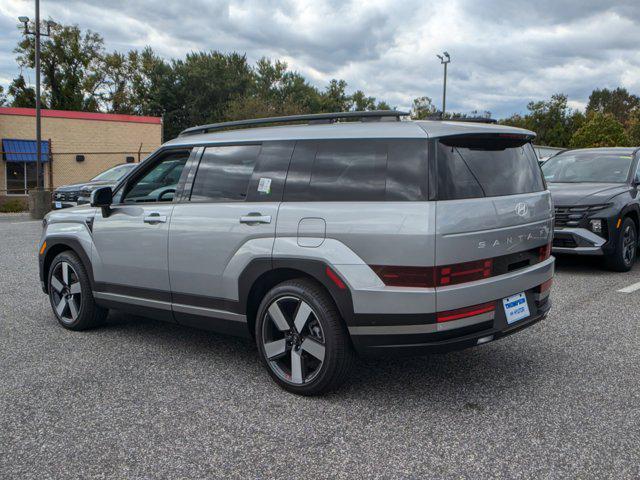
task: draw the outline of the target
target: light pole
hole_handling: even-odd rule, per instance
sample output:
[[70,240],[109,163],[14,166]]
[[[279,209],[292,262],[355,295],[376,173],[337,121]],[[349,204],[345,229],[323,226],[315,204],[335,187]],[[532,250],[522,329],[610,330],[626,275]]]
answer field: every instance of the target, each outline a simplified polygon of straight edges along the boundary
[[446,96],[447,74],[447,66],[451,61],[450,55],[446,51],[441,55],[437,55],[444,67],[444,75],[443,90],[442,113],[443,118],[445,113],[446,107]]
[[35,30],[29,30],[29,18],[25,16],[19,16],[19,21],[24,24],[24,35],[35,35],[35,61],[36,89],[35,93],[36,99],[36,152],[37,156],[36,161],[36,182],[37,190],[42,190],[41,173],[42,169],[41,160],[41,120],[40,69],[40,36],[50,36],[50,23],[46,22],[47,33],[41,33],[40,28],[40,15],[39,0],[35,0],[35,23],[34,21]]

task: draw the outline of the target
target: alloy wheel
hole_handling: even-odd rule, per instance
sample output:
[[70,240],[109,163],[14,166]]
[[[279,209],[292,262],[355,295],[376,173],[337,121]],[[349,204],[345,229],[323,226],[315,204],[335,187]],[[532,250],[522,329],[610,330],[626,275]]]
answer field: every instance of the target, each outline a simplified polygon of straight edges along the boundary
[[78,275],[70,263],[62,261],[55,266],[51,276],[50,285],[51,298],[55,310],[59,318],[65,323],[73,323],[78,318],[80,311],[82,291]]
[[623,259],[626,265],[631,265],[635,257],[636,249],[636,236],[634,228],[629,224],[625,229],[623,233]]
[[324,362],[325,352],[325,336],[317,314],[309,304],[297,296],[287,295],[275,299],[265,311],[262,326],[262,333],[263,351],[273,372],[283,381],[296,385],[303,385],[312,382],[318,375]]

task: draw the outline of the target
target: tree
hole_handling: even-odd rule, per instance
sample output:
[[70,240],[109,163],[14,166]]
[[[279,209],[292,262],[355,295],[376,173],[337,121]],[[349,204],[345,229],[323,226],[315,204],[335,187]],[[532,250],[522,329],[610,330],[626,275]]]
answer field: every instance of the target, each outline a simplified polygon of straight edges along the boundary
[[610,114],[619,122],[625,126],[627,125],[632,111],[640,107],[640,97],[631,94],[624,88],[619,87],[613,90],[605,89],[596,89],[591,93],[586,110],[587,113],[596,112],[601,113]]
[[6,95],[4,94],[4,90],[3,86],[0,85],[0,106],[4,106],[6,102]]
[[631,113],[628,124],[627,130],[627,134],[629,138],[629,144],[632,146],[640,147],[640,109],[636,109]]
[[437,108],[433,105],[431,97],[423,96],[413,100],[413,104],[411,110],[411,118],[416,120],[425,119],[433,116],[437,114],[438,112]]
[[12,98],[12,107],[35,108],[35,89],[27,85],[24,76],[20,75],[10,84],[8,91],[9,94]]
[[629,139],[622,124],[611,114],[607,114],[598,112],[593,112],[588,115],[586,122],[581,127],[576,130],[571,139],[570,146],[574,148],[611,147],[618,146],[629,146]]
[[[101,69],[104,44],[101,36],[89,30],[83,33],[78,26],[65,26],[51,22],[51,36],[41,41],[41,65],[43,93],[43,106],[54,109],[98,111],[99,107],[98,90],[103,86],[103,73]],[[16,49],[18,63],[22,67],[35,68],[35,40],[33,36],[25,36]]]
[[342,112],[351,110],[352,104],[351,97],[346,94],[347,83],[343,80],[332,79],[321,95],[320,102],[320,112]]
[[582,114],[569,108],[567,96],[563,94],[554,94],[549,101],[530,102],[527,106],[529,113],[523,116],[517,114],[500,122],[500,123],[527,129],[537,133],[536,143],[543,145],[559,147],[567,147],[571,140],[573,133],[581,124],[583,120]]

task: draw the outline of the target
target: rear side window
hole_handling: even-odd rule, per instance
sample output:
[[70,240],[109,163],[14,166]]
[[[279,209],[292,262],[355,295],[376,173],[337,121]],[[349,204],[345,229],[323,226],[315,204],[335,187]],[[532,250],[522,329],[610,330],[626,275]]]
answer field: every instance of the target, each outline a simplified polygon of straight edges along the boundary
[[426,199],[427,177],[426,141],[391,141],[375,140],[347,140],[301,141],[296,144],[285,187],[285,201],[416,201]]
[[218,202],[241,201],[246,200],[249,183],[260,151],[260,145],[239,145],[235,146],[219,146],[206,148],[200,161],[194,181],[191,196],[191,201],[200,202]]
[[545,186],[535,153],[528,139],[521,137],[498,137],[494,135],[478,135],[476,136],[457,136],[440,139],[437,150],[438,199],[444,200],[501,196],[535,192],[544,190]]

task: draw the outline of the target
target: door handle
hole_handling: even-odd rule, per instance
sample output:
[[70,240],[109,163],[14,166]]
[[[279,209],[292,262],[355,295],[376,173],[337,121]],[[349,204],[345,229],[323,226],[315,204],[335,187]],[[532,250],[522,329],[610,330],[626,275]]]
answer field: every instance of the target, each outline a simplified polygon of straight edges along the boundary
[[254,212],[247,215],[240,217],[239,222],[245,224],[260,224],[258,223],[267,224],[271,224],[271,215],[264,215]]
[[144,217],[144,223],[152,224],[159,223],[166,223],[167,219],[166,215],[161,215],[157,212],[152,212]]

